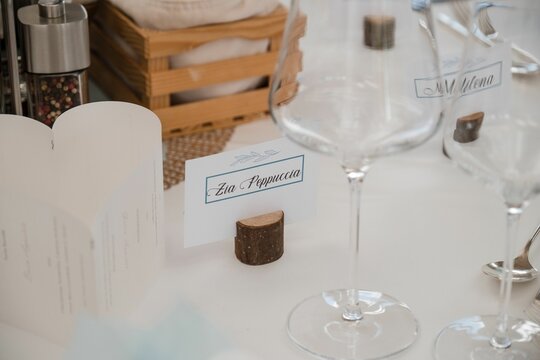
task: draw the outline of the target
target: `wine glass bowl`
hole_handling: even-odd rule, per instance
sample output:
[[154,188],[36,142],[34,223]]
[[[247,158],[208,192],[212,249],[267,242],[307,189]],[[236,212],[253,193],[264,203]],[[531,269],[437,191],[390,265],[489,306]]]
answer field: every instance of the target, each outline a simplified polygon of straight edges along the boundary
[[407,305],[393,297],[380,292],[361,289],[358,279],[360,193],[363,180],[376,159],[417,146],[430,138],[438,127],[441,110],[441,96],[433,90],[439,75],[437,50],[428,0],[389,0],[291,0],[288,17],[277,68],[273,76],[269,101],[271,115],[285,135],[302,146],[333,157],[340,163],[349,182],[351,195],[349,288],[343,289],[332,289],[310,297],[299,303],[290,313],[287,323],[288,335],[299,347],[312,354],[327,359],[378,359],[397,353],[409,347],[415,341],[418,331],[417,321]]
[[[345,157],[351,154],[362,154],[362,158],[376,158],[413,147],[426,140],[433,132],[440,109],[439,101],[411,101],[415,96],[415,76],[426,76],[438,73],[437,55],[432,31],[426,24],[431,23],[428,5],[425,1],[417,0],[416,12],[412,10],[410,1],[333,1],[311,1],[308,11],[304,11],[302,1],[293,1],[289,15],[289,27],[294,28],[303,23],[306,30],[286,32],[280,60],[274,79],[271,100],[271,112],[276,121],[286,135],[304,146],[335,156]],[[377,44],[367,47],[364,28],[375,27],[373,38],[393,38],[391,45]],[[301,69],[294,80],[290,78],[292,65],[302,59]],[[392,18],[393,29],[386,29],[378,23],[380,17]],[[287,102],[282,103],[282,94],[294,89]],[[311,9],[318,9],[322,14],[313,13]],[[419,3],[427,7],[420,8]]]
[[[530,66],[518,68],[519,61],[532,61],[540,55],[540,3],[532,0],[502,0],[494,3],[486,2],[472,3],[469,37],[466,42],[461,68],[456,83],[453,100],[445,116],[444,135],[444,147],[448,155],[458,167],[494,191],[503,200],[507,210],[507,231],[504,249],[504,268],[500,294],[500,307],[497,315],[483,315],[457,320],[442,330],[436,341],[435,356],[437,360],[482,359],[510,360],[523,359],[540,359],[540,325],[530,321],[512,317],[508,313],[511,292],[514,249],[520,215],[530,200],[540,192],[540,69]],[[478,41],[482,37],[486,38],[492,42]]]

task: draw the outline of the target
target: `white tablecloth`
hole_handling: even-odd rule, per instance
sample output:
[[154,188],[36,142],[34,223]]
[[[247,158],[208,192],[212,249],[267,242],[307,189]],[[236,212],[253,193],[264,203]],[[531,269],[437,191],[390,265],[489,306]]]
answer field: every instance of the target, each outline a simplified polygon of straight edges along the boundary
[[[415,344],[395,359],[409,360],[430,359],[434,340],[439,330],[454,319],[470,315],[497,312],[498,282],[482,274],[479,267],[486,262],[501,259],[505,232],[505,212],[502,202],[492,193],[453,166],[441,153],[441,138],[438,134],[427,143],[417,149],[378,161],[368,175],[364,186],[361,219],[361,283],[365,289],[382,291],[395,296],[409,305],[419,321],[421,334]],[[348,191],[345,176],[332,158],[321,157],[317,213],[313,220],[285,226],[285,252],[282,258],[271,264],[255,267],[242,264],[234,257],[234,242],[230,240],[183,250],[182,239],[183,182],[165,192],[167,259],[164,270],[130,321],[138,326],[148,327],[177,309],[179,303],[184,304],[218,334],[222,334],[229,348],[239,349],[246,359],[310,359],[308,355],[296,348],[287,336],[285,324],[288,313],[297,302],[320,291],[347,286],[348,208]],[[20,330],[0,325],[0,360],[59,359],[64,349]],[[275,138],[280,135],[272,122],[265,120],[238,127],[227,148],[234,148]],[[540,286],[540,280],[515,285],[511,308],[512,314],[520,316]],[[522,246],[540,220],[540,201],[534,201],[523,215],[518,247]],[[540,267],[540,245],[532,248],[532,263]],[[181,338],[185,333],[180,332],[176,335]],[[198,330],[199,325],[189,324]]]

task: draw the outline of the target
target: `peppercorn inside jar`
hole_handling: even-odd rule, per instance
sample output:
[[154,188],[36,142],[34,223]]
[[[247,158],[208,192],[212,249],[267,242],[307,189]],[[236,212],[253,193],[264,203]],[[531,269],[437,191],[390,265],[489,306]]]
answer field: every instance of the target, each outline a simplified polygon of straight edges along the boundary
[[51,127],[59,116],[64,112],[74,107],[82,104],[88,102],[88,91],[87,70],[82,71],[62,74],[36,74],[28,73],[28,96],[30,116],[35,119]]

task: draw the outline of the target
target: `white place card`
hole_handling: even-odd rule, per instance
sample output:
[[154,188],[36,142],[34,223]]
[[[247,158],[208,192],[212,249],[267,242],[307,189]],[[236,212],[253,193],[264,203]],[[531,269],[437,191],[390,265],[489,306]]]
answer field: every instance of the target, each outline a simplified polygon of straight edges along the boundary
[[[511,74],[510,67],[512,63],[510,45],[503,43],[494,46],[481,55],[477,56],[473,56],[465,66],[465,70],[461,79],[458,79],[459,72],[461,64],[461,54],[451,53],[444,53],[441,57],[441,77],[435,76],[416,76],[414,79],[414,90],[416,98],[434,98],[439,97],[450,98],[455,91],[459,91],[460,96],[466,96],[481,93],[475,96],[475,100],[478,96],[484,96],[485,91],[489,97],[500,96],[504,99],[508,95],[503,92],[508,90],[508,86],[503,86],[509,83]],[[504,95],[498,95],[497,92],[502,93]],[[414,66],[418,67],[417,63]]]
[[233,238],[236,231],[236,221],[278,210],[284,210],[286,224],[306,219],[315,214],[316,205],[317,155],[297,145],[285,138],[219,154],[188,161],[186,163],[184,222],[184,246],[188,247]]

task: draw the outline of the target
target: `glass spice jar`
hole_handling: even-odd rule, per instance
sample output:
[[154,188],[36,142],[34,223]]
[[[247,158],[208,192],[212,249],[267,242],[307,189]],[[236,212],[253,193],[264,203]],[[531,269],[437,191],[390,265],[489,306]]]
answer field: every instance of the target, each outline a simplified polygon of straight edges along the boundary
[[29,113],[31,117],[51,127],[58,116],[71,108],[82,104],[88,102],[88,89],[87,70],[77,72],[58,74],[27,74],[27,83],[29,87]]
[[87,14],[82,5],[73,3],[64,3],[64,0],[40,0],[37,5],[32,5],[19,9],[18,16],[23,28],[24,44],[24,53],[27,77],[29,114],[33,118],[51,127],[60,115],[71,108],[88,102],[88,80],[87,69],[90,64],[90,57]]

